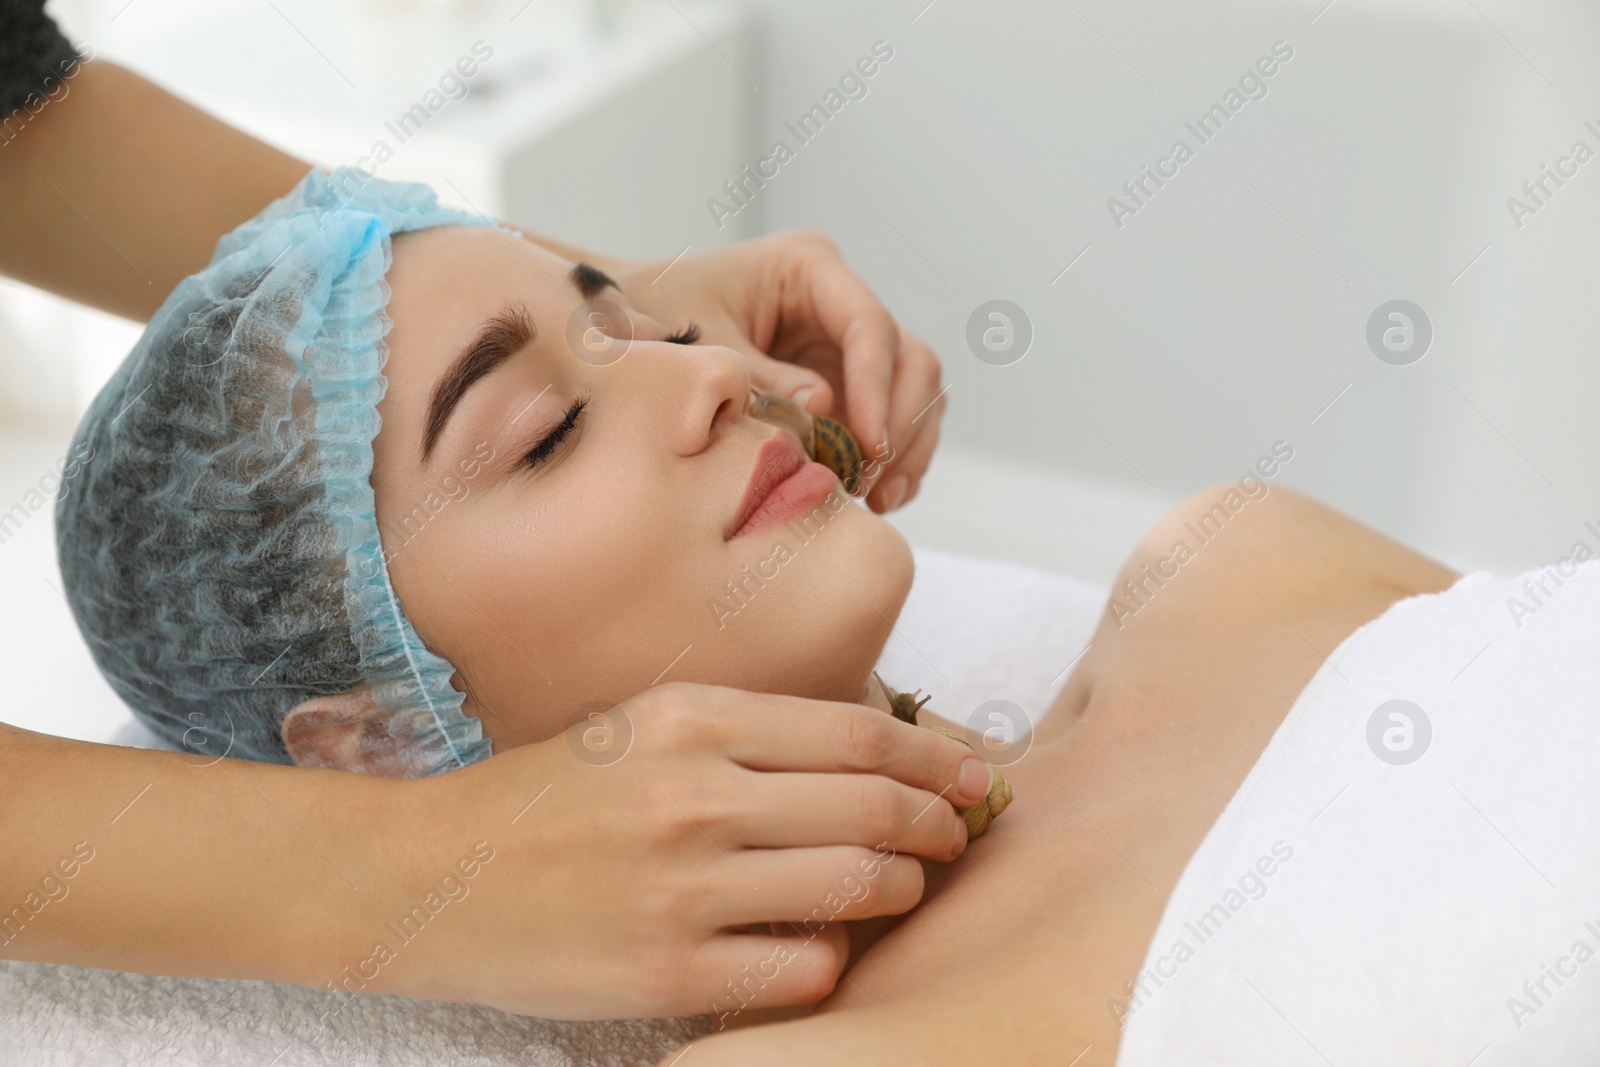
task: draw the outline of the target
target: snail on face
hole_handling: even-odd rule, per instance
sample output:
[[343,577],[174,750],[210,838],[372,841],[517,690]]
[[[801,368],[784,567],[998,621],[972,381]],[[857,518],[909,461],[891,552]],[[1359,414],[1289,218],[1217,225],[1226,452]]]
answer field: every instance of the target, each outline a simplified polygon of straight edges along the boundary
[[800,440],[810,458],[830,468],[840,480],[848,494],[855,496],[862,487],[864,458],[856,439],[844,425],[830,418],[811,415],[793,400],[752,388],[747,410],[752,417],[789,431]]
[[[836,474],[848,493],[854,495],[862,488],[863,456],[856,439],[845,426],[835,420],[809,414],[793,400],[752,389],[747,410],[755,418],[793,433],[801,442],[810,458],[827,466]],[[990,767],[990,788],[985,798],[974,805],[955,809],[965,820],[969,841],[984,833],[990,824],[1012,802],[1012,789],[999,771]],[[932,698],[920,697],[920,691],[905,695],[891,688],[874,672],[873,676],[881,688],[896,718],[917,726],[917,712]],[[972,747],[962,735],[943,727],[929,726],[927,728]]]

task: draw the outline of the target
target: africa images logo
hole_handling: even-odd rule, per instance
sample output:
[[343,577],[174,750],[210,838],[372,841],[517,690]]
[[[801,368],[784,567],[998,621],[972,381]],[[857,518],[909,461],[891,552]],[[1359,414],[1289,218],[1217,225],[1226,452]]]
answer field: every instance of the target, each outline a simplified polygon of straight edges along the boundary
[[1218,101],[1205,110],[1193,121],[1186,121],[1183,125],[1196,142],[1192,146],[1185,137],[1177,138],[1167,153],[1156,160],[1153,166],[1143,165],[1138,175],[1122,184],[1123,199],[1113,195],[1106,201],[1112,223],[1120,230],[1125,224],[1125,220],[1141,211],[1161,188],[1180,173],[1180,168],[1196,156],[1198,149],[1217,137],[1226,125],[1252,101],[1264,99],[1269,93],[1268,83],[1294,56],[1294,49],[1283,39],[1271,45],[1270,54],[1263,55],[1238,78],[1237,87],[1230,86]]
[[837,87],[828,89],[821,100],[784,125],[795,141],[793,147],[785,138],[776,139],[767,155],[758,160],[754,166],[745,164],[736,178],[723,181],[722,188],[723,198],[711,197],[706,200],[707,208],[719,231],[726,225],[726,220],[737,215],[752,202],[757,193],[778,176],[781,168],[796,157],[798,149],[818,137],[827,123],[844,109],[846,103],[865,99],[869,91],[868,80],[875,76],[894,56],[894,48],[887,42],[879,39],[871,47],[870,54],[862,56],[837,79]]

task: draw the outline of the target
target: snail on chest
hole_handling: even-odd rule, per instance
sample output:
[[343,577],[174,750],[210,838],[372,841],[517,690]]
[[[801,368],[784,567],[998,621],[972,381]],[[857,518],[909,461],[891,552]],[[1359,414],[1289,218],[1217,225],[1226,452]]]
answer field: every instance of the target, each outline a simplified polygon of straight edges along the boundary
[[[1009,806],[1013,799],[1012,788],[998,769],[990,765],[990,786],[985,797],[972,806],[955,808],[965,822],[969,841],[983,834],[992,822]],[[917,725],[917,712],[932,699],[920,695],[920,690],[907,694],[891,688],[874,672],[873,677],[881,688],[895,717],[910,724]],[[971,750],[972,746],[960,733],[944,727],[930,725],[926,728],[957,741]]]

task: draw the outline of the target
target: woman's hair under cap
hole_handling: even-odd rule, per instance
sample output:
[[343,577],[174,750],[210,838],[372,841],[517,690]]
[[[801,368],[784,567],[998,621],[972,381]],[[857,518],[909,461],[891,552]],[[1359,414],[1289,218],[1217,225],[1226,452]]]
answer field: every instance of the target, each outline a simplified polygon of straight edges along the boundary
[[76,469],[63,486],[56,510],[58,550],[68,600],[101,671],[138,717],[167,742],[202,754],[291,763],[281,732],[286,713],[306,699],[351,694],[377,711],[362,742],[383,747],[396,772],[419,777],[465,766],[490,754],[478,720],[464,713],[450,664],[426,648],[402,611],[385,565],[370,478],[384,379],[392,233],[449,225],[494,226],[490,219],[440,207],[428,186],[377,180],[356,169],[313,170],[290,192],[221,240],[207,269],[182,281],[158,311],[128,358],[94,400],[72,443]]

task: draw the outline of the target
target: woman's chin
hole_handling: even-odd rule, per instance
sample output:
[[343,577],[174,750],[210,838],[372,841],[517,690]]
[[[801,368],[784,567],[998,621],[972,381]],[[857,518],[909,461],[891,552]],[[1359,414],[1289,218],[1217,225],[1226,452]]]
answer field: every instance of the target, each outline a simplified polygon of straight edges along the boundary
[[831,662],[836,666],[827,699],[855,702],[860,700],[866,684],[892,634],[914,579],[914,560],[911,548],[899,531],[883,519],[869,514],[853,551],[838,562],[837,593],[830,606],[840,638],[831,651]]
[[[727,672],[715,682],[721,684],[823,700],[857,702],[890,636],[911,587],[914,565],[910,547],[896,528],[862,508],[854,515],[842,516],[814,540],[797,546],[792,561],[784,566],[782,575],[727,626],[727,631],[742,623],[737,658],[721,666]],[[708,642],[707,652],[718,646]]]

